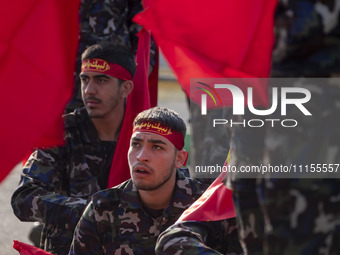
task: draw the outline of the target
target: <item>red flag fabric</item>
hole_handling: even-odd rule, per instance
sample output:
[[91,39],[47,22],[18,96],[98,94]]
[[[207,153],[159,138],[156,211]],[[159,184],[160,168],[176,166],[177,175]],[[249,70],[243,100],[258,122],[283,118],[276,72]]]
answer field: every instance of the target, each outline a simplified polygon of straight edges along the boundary
[[64,0],[19,0],[6,2],[6,7],[0,9],[0,28],[1,32],[0,39],[0,83],[2,94],[2,100],[0,100],[1,121],[0,132],[0,160],[1,164],[0,183],[16,164],[20,162],[33,148],[43,146],[54,146],[63,142],[63,123],[61,118],[65,105],[70,98],[73,88],[73,75],[78,37],[78,16],[79,0],[74,1]]
[[113,159],[110,171],[108,183],[108,189],[121,183],[130,178],[130,172],[127,157],[127,153],[129,148],[132,131],[132,124],[134,119],[138,113],[146,109],[150,108],[150,100],[148,82],[149,59],[150,55],[150,33],[143,29],[138,34],[138,44],[136,56],[137,67],[135,76],[133,80],[134,84],[134,88],[128,97],[126,107],[125,114],[116,149]]
[[15,240],[14,241],[13,248],[19,252],[19,254],[24,255],[52,255],[52,254],[48,252],[34,246],[22,242]]
[[[224,182],[223,182],[228,172],[222,172],[209,187],[202,195],[199,199],[194,202],[181,216],[176,222],[187,221],[216,221],[231,218],[236,216],[236,215],[232,198],[232,191],[225,186]],[[231,149],[223,166],[227,167],[231,157]]]
[[186,221],[216,221],[231,218],[236,216],[233,203],[232,196],[232,191],[226,187],[223,181],[226,174],[227,173],[223,172],[216,179],[202,195],[199,199],[194,202],[180,217],[177,222]]
[[[134,20],[151,32],[165,57],[177,76],[179,82],[186,94],[194,101],[200,102],[200,97],[190,96],[190,78],[221,78],[232,77],[237,78],[260,77],[268,77],[270,69],[271,55],[274,40],[273,29],[274,12],[277,0],[248,0],[244,1],[222,0],[215,0],[212,5],[203,0],[174,0],[170,1],[152,0],[149,7],[143,12],[135,16]],[[258,98],[266,98],[266,89],[260,86],[254,88],[254,95],[258,95]],[[233,104],[229,94],[223,100],[225,107]],[[244,92],[247,88],[241,88]]]

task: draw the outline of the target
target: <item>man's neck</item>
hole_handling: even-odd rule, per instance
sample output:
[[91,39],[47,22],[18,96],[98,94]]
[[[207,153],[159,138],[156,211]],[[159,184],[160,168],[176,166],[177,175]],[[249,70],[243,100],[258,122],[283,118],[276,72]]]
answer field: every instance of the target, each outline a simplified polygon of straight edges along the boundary
[[156,190],[148,191],[150,190],[139,190],[139,194],[144,205],[149,208],[155,210],[164,209],[168,207],[172,199],[176,181],[176,174],[174,174],[169,181],[160,187]]
[[107,116],[104,118],[92,118],[92,120],[99,136],[100,140],[105,141],[117,141],[120,131],[124,116],[124,107],[121,107],[123,108],[119,109],[109,116]]

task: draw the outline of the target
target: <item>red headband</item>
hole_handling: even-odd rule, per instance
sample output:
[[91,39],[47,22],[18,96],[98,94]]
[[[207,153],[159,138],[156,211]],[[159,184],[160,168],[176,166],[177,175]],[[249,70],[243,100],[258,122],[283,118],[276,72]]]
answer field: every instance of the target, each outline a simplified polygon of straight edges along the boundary
[[129,71],[124,68],[118,64],[110,63],[102,59],[94,58],[96,59],[86,59],[82,62],[81,71],[82,72],[97,72],[109,75],[116,78],[123,80],[132,80],[133,78]]
[[133,129],[133,133],[138,132],[148,132],[157,134],[162,136],[170,141],[178,150],[182,150],[184,146],[184,140],[183,136],[180,132],[174,131],[173,131],[168,127],[167,126],[160,123],[160,122],[156,123],[148,122],[142,122],[144,123],[137,124]]

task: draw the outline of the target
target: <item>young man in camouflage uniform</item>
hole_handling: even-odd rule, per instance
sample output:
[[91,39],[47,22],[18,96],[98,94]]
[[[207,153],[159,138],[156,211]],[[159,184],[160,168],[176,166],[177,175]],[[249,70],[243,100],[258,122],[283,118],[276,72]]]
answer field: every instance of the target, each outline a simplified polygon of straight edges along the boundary
[[[140,30],[141,26],[133,22],[133,18],[135,15],[143,10],[142,0],[122,0],[118,1],[106,0],[81,0],[79,7],[79,20],[80,26],[79,43],[76,64],[76,72],[74,92],[74,96],[67,106],[66,112],[70,112],[75,109],[83,106],[81,95],[81,83],[78,75],[79,75],[81,67],[81,54],[90,46],[102,42],[111,42],[117,45],[119,45],[136,54],[138,42],[137,34]],[[156,46],[153,40],[151,40],[150,51],[150,68],[154,68],[158,55],[156,52]]]
[[38,221],[44,224],[40,244],[41,248],[58,255],[68,253],[75,227],[92,194],[107,187],[107,182],[113,156],[115,152],[117,140],[124,115],[125,100],[133,88],[132,79],[136,68],[133,56],[128,52],[112,44],[98,44],[88,48],[82,55],[83,64],[80,76],[82,83],[82,97],[85,104],[84,108],[77,109],[73,112],[64,116],[65,126],[65,145],[49,149],[37,149],[28,160],[23,169],[20,185],[14,193],[11,202],[15,214],[21,221]]
[[208,185],[186,177],[179,169],[185,163],[188,153],[183,149],[186,130],[185,124],[178,114],[171,110],[159,107],[155,107],[141,113],[135,118],[133,131],[128,155],[131,179],[113,188],[96,193],[87,207],[76,228],[70,254],[154,254],[155,245],[158,235],[177,220],[184,210],[188,208],[203,192]]

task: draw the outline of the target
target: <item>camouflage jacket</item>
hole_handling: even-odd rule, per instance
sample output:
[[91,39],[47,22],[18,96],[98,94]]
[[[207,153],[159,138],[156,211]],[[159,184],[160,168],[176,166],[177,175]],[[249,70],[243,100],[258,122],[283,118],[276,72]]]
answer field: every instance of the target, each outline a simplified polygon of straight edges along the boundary
[[67,254],[71,243],[74,229],[91,195],[100,190],[107,188],[107,181],[110,168],[115,147],[115,143],[111,142],[103,142],[99,139],[95,128],[87,114],[86,110],[83,108],[64,116],[66,132],[65,140],[66,142],[64,146],[47,149],[40,149],[35,151],[28,160],[23,169],[20,184],[14,193],[11,202],[15,214],[21,221],[38,221],[44,224],[40,247],[54,254]]
[[340,10],[339,6],[340,2],[337,0],[278,0],[278,4],[275,16],[275,34],[276,40],[273,54],[272,77],[299,77],[303,76],[310,77],[327,77],[333,73],[339,73],[340,69],[340,24],[339,20]]
[[99,192],[95,194],[90,202],[76,228],[70,254],[79,254],[83,255],[92,254],[154,254],[155,245],[158,235],[176,221],[183,212],[187,208],[204,192],[208,185],[186,177],[178,169],[176,179],[176,184],[171,204],[157,215],[152,216],[151,212],[143,207],[137,191],[131,180],[129,180],[114,188]]
[[203,254],[207,255],[220,254],[232,254],[234,255],[243,254],[243,251],[239,241],[236,220],[235,218],[226,219],[217,221],[187,221],[174,224],[160,235],[157,241],[156,248],[156,254],[173,255],[173,254],[180,255]]
[[124,0],[120,1],[104,0],[81,0],[79,12],[80,22],[80,38],[79,57],[85,49],[89,46],[97,43],[103,40],[114,42],[125,47],[129,50],[136,50],[138,41],[136,34],[140,30],[140,26],[133,22],[132,19],[135,15],[143,10],[143,8],[141,0]]

